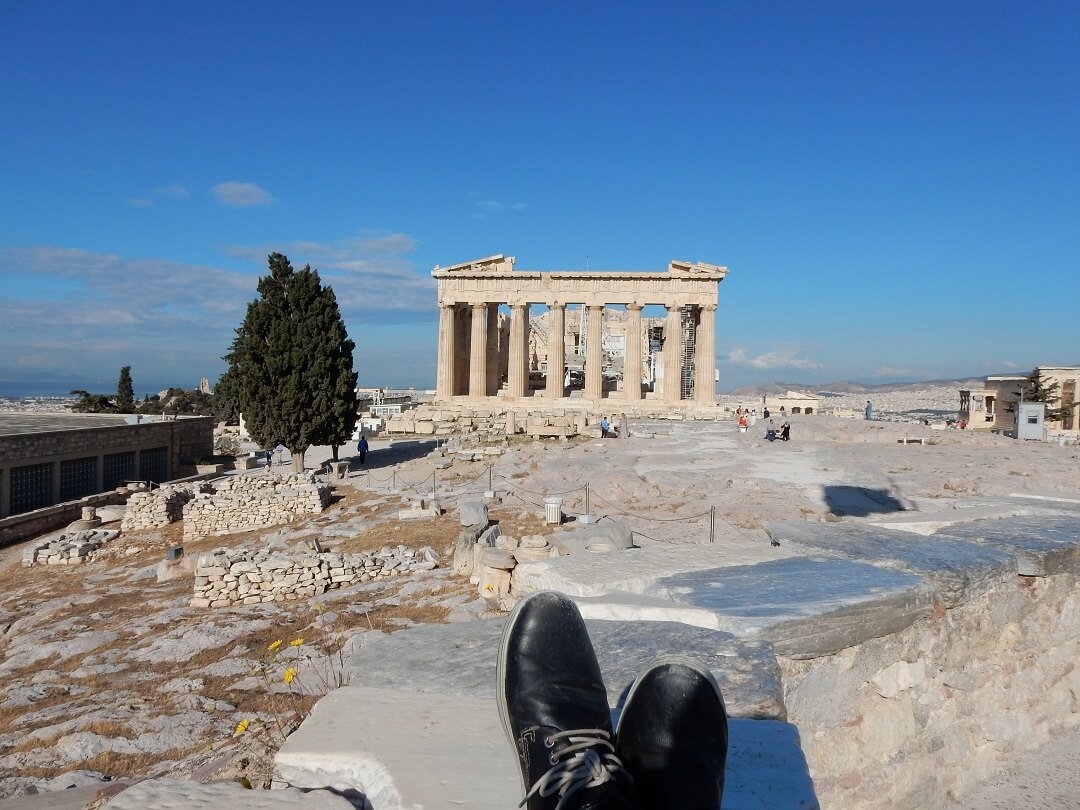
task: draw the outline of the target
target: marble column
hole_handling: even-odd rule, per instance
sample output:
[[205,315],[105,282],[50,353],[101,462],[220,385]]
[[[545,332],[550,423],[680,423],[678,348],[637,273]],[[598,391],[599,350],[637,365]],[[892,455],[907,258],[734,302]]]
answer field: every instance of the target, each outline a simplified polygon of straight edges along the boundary
[[528,383],[528,305],[522,304],[511,304],[511,319],[510,342],[508,364],[508,392],[510,397],[516,398],[525,396]]
[[716,305],[707,305],[698,308],[699,318],[695,346],[695,399],[698,403],[711,405],[715,403],[715,319]]
[[642,353],[641,339],[642,325],[642,306],[638,304],[627,304],[627,311],[626,332],[624,346],[623,381],[624,396],[629,402],[641,401]]
[[482,398],[486,396],[487,390],[487,324],[487,303],[472,303],[472,315],[469,366],[469,398]]
[[598,401],[603,398],[603,380],[602,371],[603,359],[602,332],[603,306],[588,305],[587,340],[585,370],[586,375],[585,386],[585,398],[591,400]]
[[489,303],[487,310],[487,343],[486,356],[487,376],[486,387],[488,396],[496,396],[500,386],[499,339],[498,320],[499,316],[498,309],[499,304]]
[[460,304],[455,307],[455,328],[454,361],[453,391],[454,395],[467,395],[469,384],[469,358],[470,360],[472,309],[468,304]]
[[564,396],[565,360],[565,304],[555,303],[549,306],[551,316],[549,320],[549,339],[547,367],[546,393],[549,398],[560,398]]
[[667,319],[665,324],[663,353],[664,367],[663,401],[670,403],[678,403],[681,399],[682,340],[681,335],[681,308],[676,305],[668,305],[667,310]]
[[440,314],[439,337],[437,363],[437,390],[436,399],[441,400],[448,400],[454,396],[455,390],[456,340],[455,315],[455,304],[442,304],[440,308]]

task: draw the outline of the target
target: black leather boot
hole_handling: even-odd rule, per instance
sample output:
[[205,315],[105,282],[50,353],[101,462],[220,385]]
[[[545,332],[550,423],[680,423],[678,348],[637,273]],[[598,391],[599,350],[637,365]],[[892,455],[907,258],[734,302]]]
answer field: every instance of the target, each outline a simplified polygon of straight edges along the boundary
[[687,657],[661,657],[635,680],[626,697],[618,724],[616,752],[630,773],[641,805],[652,810],[716,810],[721,806],[728,742],[726,709],[718,686],[709,671]]
[[515,608],[504,631],[497,666],[497,697],[501,721],[517,754],[525,796],[520,805],[532,810],[638,810],[630,779],[615,753],[606,691],[588,633],[573,601],[556,592],[538,592],[525,597]]

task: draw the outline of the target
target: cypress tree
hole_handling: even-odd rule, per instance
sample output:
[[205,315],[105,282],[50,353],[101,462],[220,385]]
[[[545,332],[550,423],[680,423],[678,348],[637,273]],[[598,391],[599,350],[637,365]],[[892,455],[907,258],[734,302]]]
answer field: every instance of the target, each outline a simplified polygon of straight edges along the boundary
[[116,408],[119,413],[132,413],[134,410],[134,396],[133,385],[130,366],[125,366],[121,368],[118,380],[117,389]]
[[273,252],[268,259],[270,273],[258,281],[259,298],[251,302],[226,360],[231,364],[228,374],[235,374],[241,407],[250,436],[263,447],[271,447],[279,442],[290,450],[295,470],[302,471],[305,451],[314,444],[343,444],[351,435],[356,419],[357,404],[355,392],[356,375],[352,368],[352,355],[355,344],[348,338],[333,291],[322,285],[318,272],[307,266],[296,272],[285,255]]

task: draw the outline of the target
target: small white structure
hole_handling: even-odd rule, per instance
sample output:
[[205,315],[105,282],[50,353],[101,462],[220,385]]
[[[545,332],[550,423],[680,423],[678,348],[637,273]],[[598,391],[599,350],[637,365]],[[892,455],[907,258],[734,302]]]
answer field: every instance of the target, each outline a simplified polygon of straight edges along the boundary
[[1014,434],[1016,439],[1044,441],[1045,437],[1045,416],[1046,404],[1041,402],[1022,402],[1017,404],[1016,416],[1017,420]]

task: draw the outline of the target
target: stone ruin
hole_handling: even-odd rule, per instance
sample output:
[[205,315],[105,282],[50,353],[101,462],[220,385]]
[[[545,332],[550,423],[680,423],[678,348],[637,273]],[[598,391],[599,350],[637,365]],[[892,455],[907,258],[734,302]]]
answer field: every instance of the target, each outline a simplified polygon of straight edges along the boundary
[[251,475],[230,477],[215,484],[211,492],[200,492],[183,506],[184,540],[195,540],[203,537],[288,523],[304,515],[321,513],[329,504],[330,486],[320,483],[311,472],[285,475],[257,476]]
[[207,482],[188,483],[167,485],[154,490],[135,492],[128,498],[126,511],[121,524],[121,531],[129,532],[163,527],[182,519],[184,506],[198,494],[214,492],[213,487]]
[[76,565],[89,561],[93,554],[106,543],[119,535],[118,530],[91,529],[64,533],[57,537],[38,541],[30,544],[23,550],[22,565],[28,567],[38,564],[57,565]]
[[498,524],[489,525],[487,505],[480,501],[462,501],[459,506],[459,521],[462,527],[455,545],[452,570],[456,574],[469,576],[472,584],[477,585],[480,596],[500,610],[509,610],[517,599],[511,595],[513,571],[520,564],[573,554],[613,552],[633,548],[632,534],[628,525],[613,520],[562,530],[549,535],[528,535],[519,540],[502,533]]
[[387,579],[437,567],[438,555],[430,546],[415,550],[400,545],[396,547],[387,546],[376,552],[351,554],[320,552],[283,553],[269,550],[218,549],[209,554],[200,555],[195,569],[194,594],[189,606],[196,608],[212,608],[309,598],[327,591],[380,579]]

